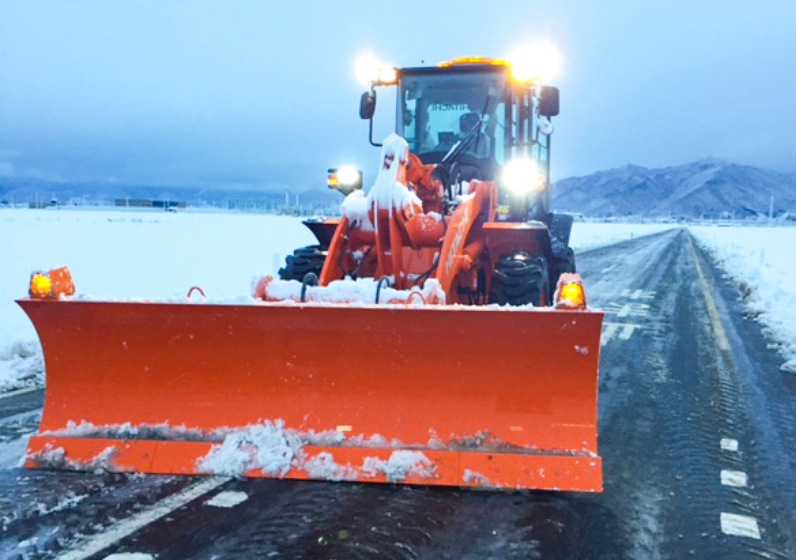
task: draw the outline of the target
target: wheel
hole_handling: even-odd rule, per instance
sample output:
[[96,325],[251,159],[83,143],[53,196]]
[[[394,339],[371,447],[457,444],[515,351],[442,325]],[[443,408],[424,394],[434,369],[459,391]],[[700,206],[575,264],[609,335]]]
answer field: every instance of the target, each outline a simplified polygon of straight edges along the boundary
[[285,266],[278,271],[279,277],[283,280],[294,280],[303,281],[305,276],[310,273],[313,273],[320,278],[326,256],[329,251],[321,250],[320,245],[313,245],[301,248],[295,250],[292,255],[287,256]]
[[554,292],[557,287],[558,279],[562,273],[576,273],[575,256],[572,248],[567,248],[566,256],[562,259],[556,260],[551,269],[550,274],[550,285]]
[[501,256],[496,265],[491,282],[490,295],[490,303],[517,305],[525,305],[530,303],[536,306],[547,306],[550,300],[549,277],[547,263],[544,257],[523,252]]

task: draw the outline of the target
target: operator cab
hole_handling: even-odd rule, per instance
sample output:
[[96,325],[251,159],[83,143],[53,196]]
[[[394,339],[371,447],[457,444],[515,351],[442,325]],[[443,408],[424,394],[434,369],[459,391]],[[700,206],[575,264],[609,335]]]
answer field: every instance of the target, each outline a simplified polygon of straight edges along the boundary
[[[488,161],[480,162],[491,167],[502,164],[504,159],[505,106],[507,81],[506,68],[498,66],[473,66],[469,65],[444,68],[414,68],[402,70],[398,91],[398,115],[396,132],[406,139],[412,152],[418,155],[424,163],[439,163],[457,142],[461,141],[470,133],[475,132],[476,136],[464,152],[476,158]],[[476,127],[480,127],[479,132],[472,131]]]
[[[501,202],[513,206],[509,218],[513,221],[528,216],[529,206],[536,206],[536,220],[548,221],[549,195],[545,186],[549,184],[550,117],[558,115],[558,89],[542,85],[538,80],[524,80],[512,75],[512,67],[507,61],[476,57],[451,60],[432,67],[389,69],[372,82],[372,86],[397,85],[396,133],[406,140],[410,149],[424,164],[437,164],[447,188],[471,180],[496,180],[500,186],[505,183],[503,169],[511,162],[533,160],[532,165],[542,184],[541,188],[531,187],[533,180],[529,175],[520,186],[521,195],[510,185],[500,193]],[[372,137],[376,95],[374,87],[363,95],[360,107],[360,117],[370,120],[370,143],[377,146]]]

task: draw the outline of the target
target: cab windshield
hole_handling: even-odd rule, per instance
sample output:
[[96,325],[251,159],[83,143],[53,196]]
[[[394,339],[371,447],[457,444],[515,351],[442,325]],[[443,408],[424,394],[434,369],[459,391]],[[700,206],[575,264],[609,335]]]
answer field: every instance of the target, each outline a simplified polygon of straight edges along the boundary
[[[502,68],[487,70],[457,70],[426,72],[404,71],[398,95],[398,133],[405,138],[411,151],[415,153],[426,163],[438,163],[458,140],[462,140],[469,132],[478,136],[468,144],[467,151],[479,158],[488,158],[501,165],[504,159],[506,75]],[[473,130],[481,119],[480,131]]]

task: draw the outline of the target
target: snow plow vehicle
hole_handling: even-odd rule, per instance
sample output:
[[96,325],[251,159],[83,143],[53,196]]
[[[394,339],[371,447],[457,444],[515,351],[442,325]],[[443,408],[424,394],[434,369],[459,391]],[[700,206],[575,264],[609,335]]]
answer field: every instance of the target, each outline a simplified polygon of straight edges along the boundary
[[[31,438],[26,457],[27,467],[156,473],[213,474],[279,478],[592,492],[602,491],[602,463],[597,451],[597,384],[602,313],[589,309],[568,241],[573,219],[551,212],[549,188],[550,119],[558,114],[558,91],[535,78],[514,76],[509,62],[469,57],[426,68],[382,69],[361,101],[360,116],[370,121],[370,141],[381,148],[378,176],[368,192],[350,188],[342,206],[342,218],[310,223],[319,243],[290,255],[278,278],[265,275],[254,280],[250,303],[96,301],[77,297],[67,269],[37,272],[31,279],[30,297],[19,301],[40,334],[47,374],[46,399],[39,433]],[[398,86],[396,131],[380,144],[372,142],[377,86]]]

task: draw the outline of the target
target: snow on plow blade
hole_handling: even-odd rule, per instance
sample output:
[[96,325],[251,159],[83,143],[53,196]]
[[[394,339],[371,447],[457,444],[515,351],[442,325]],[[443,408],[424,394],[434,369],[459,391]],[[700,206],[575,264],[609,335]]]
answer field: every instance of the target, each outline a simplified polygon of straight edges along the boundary
[[361,306],[269,303],[250,305],[25,300],[19,301],[37,329],[43,347],[47,376],[46,399],[39,433],[30,439],[26,460],[27,467],[185,474],[216,474],[307,479],[600,492],[602,488],[602,464],[597,452],[597,376],[602,316],[601,312],[433,306]]

